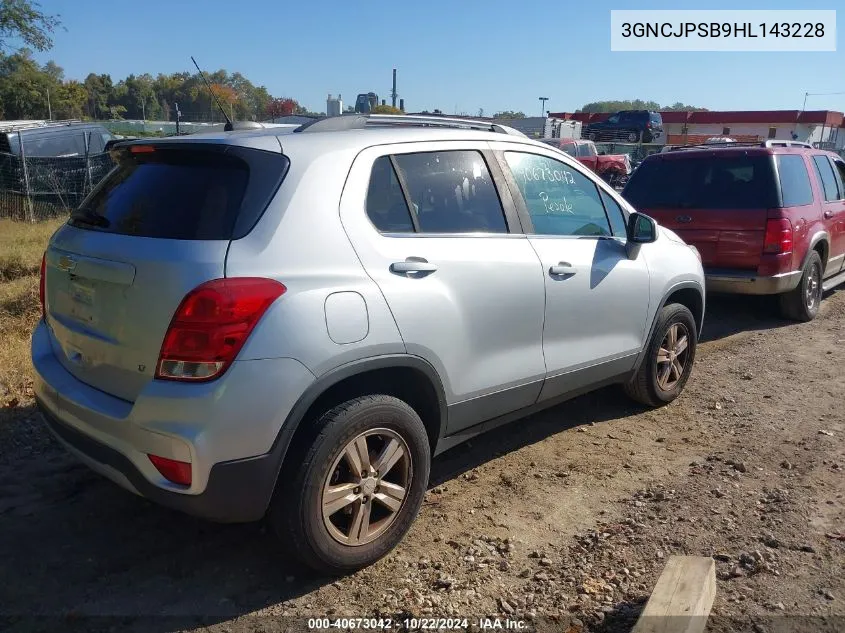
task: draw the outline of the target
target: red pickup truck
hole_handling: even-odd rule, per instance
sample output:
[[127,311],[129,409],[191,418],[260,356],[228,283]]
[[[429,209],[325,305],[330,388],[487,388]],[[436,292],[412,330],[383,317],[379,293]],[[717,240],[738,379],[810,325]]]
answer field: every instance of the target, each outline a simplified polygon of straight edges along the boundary
[[560,149],[576,159],[596,173],[612,186],[621,186],[632,171],[630,160],[627,154],[617,154],[613,155],[599,154],[593,141],[564,138],[553,138],[549,139],[540,139],[545,143]]
[[650,216],[697,248],[702,257],[709,292],[779,295],[783,315],[805,322],[816,317],[823,292],[845,282],[845,161],[835,153],[816,149],[805,143],[773,140],[760,143],[731,143],[721,147],[704,145],[656,154],[643,160],[621,194],[639,211]]

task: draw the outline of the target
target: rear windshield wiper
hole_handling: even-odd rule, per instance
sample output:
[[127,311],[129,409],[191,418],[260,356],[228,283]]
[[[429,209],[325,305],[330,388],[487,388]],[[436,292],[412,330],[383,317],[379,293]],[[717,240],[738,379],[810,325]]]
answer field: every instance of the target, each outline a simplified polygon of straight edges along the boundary
[[108,228],[110,225],[110,221],[105,217],[88,208],[80,208],[73,212],[70,218],[72,223],[78,223],[101,228]]

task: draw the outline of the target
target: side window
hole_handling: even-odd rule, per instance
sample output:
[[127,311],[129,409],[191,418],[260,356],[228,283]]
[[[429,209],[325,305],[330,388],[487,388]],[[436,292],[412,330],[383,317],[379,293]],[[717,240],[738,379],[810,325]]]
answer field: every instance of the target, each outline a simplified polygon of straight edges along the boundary
[[399,182],[389,158],[383,155],[375,161],[371,175],[366,202],[367,214],[371,221],[380,232],[414,232],[414,226]]
[[596,155],[595,146],[591,143],[584,143],[579,146],[579,156],[584,157],[591,157]]
[[425,233],[507,233],[507,227],[501,202],[482,154],[476,151],[445,151],[440,152],[405,154],[393,156],[402,176],[418,219],[419,231]]
[[793,154],[777,154],[776,161],[782,194],[784,207],[802,206],[812,204],[813,196],[808,173],[802,156]]
[[827,157],[822,155],[813,156],[813,161],[818,178],[823,187],[825,201],[834,201],[840,198],[837,184],[833,169]]
[[607,193],[603,190],[599,189],[600,194],[611,226],[613,235],[617,237],[627,237],[627,231],[625,217],[624,213],[618,203]]
[[89,154],[96,154],[104,152],[104,144],[103,135],[95,131],[85,132],[88,137],[88,148]]
[[536,234],[571,236],[611,236],[611,229],[596,185],[586,176],[565,164],[544,156],[519,152],[506,152],[505,156],[532,220]]
[[573,143],[568,143],[563,145],[561,149],[566,153],[575,158],[577,154],[577,145]]
[[834,169],[834,173],[836,177],[839,189],[839,195],[840,199],[845,199],[845,161],[839,160],[833,160]]

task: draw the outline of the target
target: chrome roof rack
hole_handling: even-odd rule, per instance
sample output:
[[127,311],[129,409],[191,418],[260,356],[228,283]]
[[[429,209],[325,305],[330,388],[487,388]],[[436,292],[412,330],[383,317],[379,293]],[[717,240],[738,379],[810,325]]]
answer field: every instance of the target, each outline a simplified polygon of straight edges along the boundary
[[758,141],[725,141],[672,146],[667,151],[671,152],[692,149],[700,149],[734,147],[763,147],[767,148],[778,147],[793,147],[812,148],[812,145],[802,142],[787,140],[780,140],[770,139],[762,142]]
[[46,121],[38,120],[16,121],[6,122],[0,121],[0,132],[12,132],[20,130],[33,129],[38,129],[69,126],[76,123],[83,123],[78,119],[70,119],[68,120]]
[[812,145],[808,143],[789,140],[779,140],[771,139],[765,141],[762,146],[765,147],[795,147],[812,148]]
[[293,132],[317,132],[362,129],[369,127],[389,126],[410,127],[440,127],[458,129],[468,129],[501,133],[518,136],[525,136],[522,132],[510,127],[483,121],[436,116],[412,115],[354,114],[328,117],[304,124]]

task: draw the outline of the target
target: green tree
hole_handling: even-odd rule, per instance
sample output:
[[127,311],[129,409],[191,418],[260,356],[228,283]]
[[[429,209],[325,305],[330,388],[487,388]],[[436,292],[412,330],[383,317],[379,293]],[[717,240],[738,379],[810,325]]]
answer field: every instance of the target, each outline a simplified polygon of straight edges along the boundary
[[378,105],[372,109],[372,113],[377,114],[385,114],[400,115],[405,113],[401,110],[391,105]]
[[110,75],[106,74],[99,75],[92,73],[86,77],[84,84],[84,88],[86,92],[86,102],[85,113],[88,117],[96,119],[104,119],[110,117],[110,105],[114,100],[114,87]]
[[52,47],[52,35],[56,28],[60,26],[59,16],[54,16],[46,14],[41,11],[39,3],[29,0],[0,0],[0,51],[9,50],[8,40],[21,40],[25,45],[41,52]]
[[81,119],[88,99],[87,93],[83,84],[75,80],[71,80],[64,83],[58,87],[54,106],[53,106],[55,118],[62,119]]
[[632,100],[617,100],[599,101],[588,103],[577,110],[577,112],[600,113],[614,113],[623,110],[680,111],[706,111],[706,108],[691,106],[678,102],[670,106],[662,106],[658,103],[654,101],[645,101],[638,99]]
[[21,49],[20,51],[8,56],[0,55],[0,99],[4,106],[4,116],[9,119],[46,119],[48,115],[48,92],[55,92],[58,86],[38,65],[33,59],[30,49]]
[[520,119],[525,118],[526,115],[520,111],[501,111],[494,114],[493,119]]

